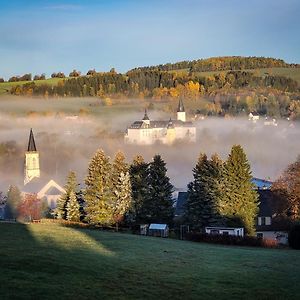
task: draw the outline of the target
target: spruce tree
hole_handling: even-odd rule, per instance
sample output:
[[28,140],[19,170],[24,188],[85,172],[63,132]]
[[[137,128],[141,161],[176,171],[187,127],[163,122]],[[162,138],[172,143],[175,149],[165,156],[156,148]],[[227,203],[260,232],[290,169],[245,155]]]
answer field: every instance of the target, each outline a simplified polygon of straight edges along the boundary
[[228,158],[224,165],[224,183],[223,187],[224,189],[222,198],[220,202],[220,211],[229,221],[233,219],[233,225],[244,225],[247,234],[254,235],[255,231],[255,221],[258,211],[258,195],[252,182],[252,177],[249,163],[241,145],[234,145],[232,148]]
[[130,174],[131,187],[132,199],[132,203],[130,208],[129,219],[131,223],[138,224],[144,222],[144,217],[142,213],[143,204],[147,197],[149,193],[148,176],[148,168],[149,164],[145,162],[141,155],[137,155],[133,160],[129,170]]
[[142,209],[142,213],[145,221],[149,223],[165,223],[169,224],[172,223],[174,215],[173,201],[172,197],[173,187],[167,174],[166,163],[162,159],[160,155],[155,155],[152,162],[150,163],[149,168],[148,182],[149,192],[143,204]]
[[185,217],[188,223],[194,228],[199,230],[203,230],[205,226],[214,226],[222,224],[222,219],[219,213],[219,204],[221,192],[221,187],[220,183],[222,174],[222,161],[215,154],[210,161],[205,154],[200,154],[198,161],[193,171],[194,180],[188,184],[188,194]]
[[91,224],[97,225],[109,225],[113,223],[112,204],[111,206],[113,195],[112,190],[112,186],[110,177],[111,165],[103,150],[100,149],[96,152],[89,165],[88,174],[85,180],[86,188],[84,195],[85,205],[86,220]]
[[125,161],[125,157],[122,152],[118,151],[115,156],[115,158],[112,167],[112,172],[111,177],[113,193],[112,206],[112,210],[114,221],[116,225],[117,231],[119,222],[123,220],[125,214],[129,209],[131,205],[131,187],[128,166]]
[[61,195],[57,202],[57,205],[55,210],[55,214],[58,219],[62,219],[66,220],[67,218],[67,207],[68,203],[70,200],[70,195],[72,191],[76,196],[77,192],[78,186],[75,172],[71,171],[70,171],[67,177],[67,182],[64,187],[65,191],[65,193]]
[[8,216],[10,218],[17,218],[18,216],[18,208],[21,202],[22,202],[22,198],[21,193],[17,186],[10,185],[7,194],[7,199],[6,216]]
[[69,197],[69,201],[68,199],[66,210],[67,210],[67,214],[66,219],[70,221],[77,222],[81,221],[80,220],[81,213],[80,212],[80,206],[77,199],[76,195],[74,191],[71,191]]

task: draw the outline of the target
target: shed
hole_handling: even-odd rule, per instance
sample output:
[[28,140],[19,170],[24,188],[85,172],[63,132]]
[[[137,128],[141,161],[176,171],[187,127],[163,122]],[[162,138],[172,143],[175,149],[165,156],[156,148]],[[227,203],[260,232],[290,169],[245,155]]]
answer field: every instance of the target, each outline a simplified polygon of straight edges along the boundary
[[150,236],[163,237],[168,237],[169,232],[169,228],[167,224],[156,224],[152,223],[154,224],[150,224],[148,233]]
[[213,234],[218,235],[216,234],[223,235],[240,236],[244,236],[244,228],[242,227],[236,228],[238,227],[205,227],[205,233],[209,234]]

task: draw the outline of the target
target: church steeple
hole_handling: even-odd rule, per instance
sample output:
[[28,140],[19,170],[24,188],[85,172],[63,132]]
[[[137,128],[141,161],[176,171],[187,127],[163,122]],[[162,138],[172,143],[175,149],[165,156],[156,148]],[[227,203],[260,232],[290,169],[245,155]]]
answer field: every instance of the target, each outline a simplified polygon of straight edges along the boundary
[[37,151],[33,133],[32,129],[31,128],[30,132],[28,145],[27,150],[25,153],[24,175],[24,185],[25,185],[29,182],[35,177],[39,178],[40,177],[39,156],[39,152]]
[[147,113],[147,109],[145,109],[145,113],[143,119],[142,120],[146,125],[150,125],[150,120]]
[[179,100],[177,112],[177,120],[184,122],[186,122],[186,115],[182,99],[180,98]]
[[34,137],[33,132],[31,127],[30,133],[28,145],[28,149],[27,150],[28,152],[37,151],[36,148]]

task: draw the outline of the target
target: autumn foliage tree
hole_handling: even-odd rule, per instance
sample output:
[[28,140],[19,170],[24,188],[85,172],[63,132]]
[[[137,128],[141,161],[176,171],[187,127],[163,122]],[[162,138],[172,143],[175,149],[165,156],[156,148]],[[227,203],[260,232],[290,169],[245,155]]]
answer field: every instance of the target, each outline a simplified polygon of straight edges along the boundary
[[26,194],[22,202],[19,204],[18,209],[19,218],[29,221],[38,220],[41,218],[42,212],[42,203],[40,199],[38,199],[36,194]]

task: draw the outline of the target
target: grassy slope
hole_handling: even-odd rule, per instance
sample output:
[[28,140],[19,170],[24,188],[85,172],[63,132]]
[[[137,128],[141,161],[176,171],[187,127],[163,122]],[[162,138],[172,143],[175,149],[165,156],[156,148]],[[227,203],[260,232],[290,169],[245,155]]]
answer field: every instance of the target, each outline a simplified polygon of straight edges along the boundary
[[1,282],[0,299],[20,299],[25,298],[40,299],[187,299],[294,299],[300,292],[299,282],[300,278],[300,251],[228,247],[195,243],[166,239],[143,237],[131,235],[88,230],[80,230],[44,224],[21,225],[17,224],[0,224],[0,261],[1,269],[0,276]]
[[[9,94],[10,88],[17,85],[21,85],[30,82],[28,81],[21,81],[17,82],[8,82],[0,83],[0,96]],[[46,84],[51,85],[57,85],[58,82],[64,79],[58,78],[48,78],[50,79],[32,81],[34,82],[38,85]]]

